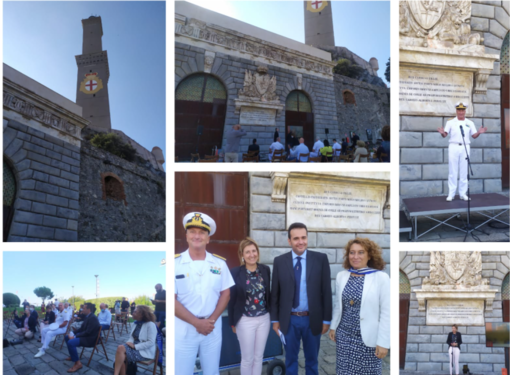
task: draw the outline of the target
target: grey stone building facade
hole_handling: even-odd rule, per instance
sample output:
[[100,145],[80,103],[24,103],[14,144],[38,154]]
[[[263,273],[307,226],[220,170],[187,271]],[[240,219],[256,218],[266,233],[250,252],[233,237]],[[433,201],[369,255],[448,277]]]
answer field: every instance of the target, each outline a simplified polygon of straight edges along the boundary
[[[417,372],[421,374],[435,374],[449,371],[448,345],[446,343],[447,336],[451,329],[451,325],[426,325],[426,312],[419,310],[419,305],[415,291],[422,286],[424,278],[430,276],[430,252],[408,252],[399,252],[400,286],[401,307],[403,297],[409,298],[409,305],[408,316],[403,318],[401,313],[400,320],[401,328],[406,323],[401,320],[407,318],[407,332],[405,356],[405,367],[401,371],[406,374],[412,374]],[[462,336],[462,342],[459,366],[468,365],[471,372],[489,375],[501,374],[501,369],[505,367],[505,348],[486,347],[486,326],[471,326],[459,325],[459,331]],[[484,319],[486,323],[494,323],[503,322],[502,295],[504,289],[508,300],[508,275],[510,267],[508,251],[483,251],[481,255],[482,261],[482,277],[489,281],[489,287],[497,290],[492,306],[492,311],[484,310]]]
[[[263,155],[267,153],[277,127],[283,144],[288,126],[302,126],[305,142],[310,147],[317,137],[339,140],[352,130],[360,135],[361,139],[366,139],[366,130],[371,129],[374,143],[379,137],[381,128],[389,123],[389,89],[341,76],[336,78],[331,69],[335,66],[330,53],[185,2],[176,2],[175,29],[176,147],[176,156],[185,159],[197,150],[210,155],[215,147],[222,149],[226,144],[226,133],[234,124],[241,124],[248,134],[241,139],[240,152],[246,152],[255,137]],[[267,75],[276,79],[275,95],[278,108],[271,119],[261,117],[248,120],[244,118],[240,95],[247,82],[246,72],[255,73],[260,66],[267,68]],[[208,111],[201,103],[206,103],[208,87],[204,84],[205,97],[200,87],[193,90],[191,81],[200,75],[216,82],[216,97],[208,99],[212,106],[207,116],[197,114]],[[292,94],[302,93],[301,100],[305,101],[306,110],[293,108]],[[303,112],[301,117],[288,117],[291,110]],[[197,137],[197,126],[204,131],[207,139]],[[217,115],[224,110],[224,116]]]
[[[453,107],[449,116],[426,116],[400,115],[400,197],[448,195],[448,147],[449,137],[443,139],[436,128],[445,126],[446,122],[456,115]],[[482,125],[487,128],[487,132],[471,142],[471,160],[474,174],[470,183],[470,193],[489,193],[502,191],[502,154],[509,151],[502,146],[502,126],[501,114],[502,110],[501,95],[502,86],[501,79],[500,61],[495,61],[492,70],[486,72],[486,93],[472,93],[473,116],[465,116],[474,122],[478,130]],[[471,31],[478,34],[484,39],[482,44],[485,48],[485,53],[501,56],[503,41],[510,28],[510,1],[486,1],[472,0],[470,21]]]

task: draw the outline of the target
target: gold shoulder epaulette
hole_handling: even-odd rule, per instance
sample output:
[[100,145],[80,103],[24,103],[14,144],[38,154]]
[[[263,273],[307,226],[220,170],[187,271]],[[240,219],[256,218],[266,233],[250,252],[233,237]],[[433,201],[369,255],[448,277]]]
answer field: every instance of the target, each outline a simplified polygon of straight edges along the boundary
[[177,258],[181,256],[183,254],[178,253],[180,254],[175,254],[175,258]]
[[213,254],[213,256],[214,256],[225,261],[226,261],[226,258],[220,256],[216,254]]

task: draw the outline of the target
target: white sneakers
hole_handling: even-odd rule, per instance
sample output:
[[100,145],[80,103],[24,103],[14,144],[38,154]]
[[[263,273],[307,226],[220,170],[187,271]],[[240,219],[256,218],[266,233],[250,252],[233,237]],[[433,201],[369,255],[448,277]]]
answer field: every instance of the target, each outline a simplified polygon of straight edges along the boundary
[[44,354],[45,356],[45,350],[43,349],[39,349],[39,352],[33,357],[38,358],[39,358],[43,356]]
[[[459,197],[461,198],[460,199],[465,201],[472,200],[465,195],[463,195]],[[448,196],[446,199],[446,201],[451,202],[454,198],[455,197]]]

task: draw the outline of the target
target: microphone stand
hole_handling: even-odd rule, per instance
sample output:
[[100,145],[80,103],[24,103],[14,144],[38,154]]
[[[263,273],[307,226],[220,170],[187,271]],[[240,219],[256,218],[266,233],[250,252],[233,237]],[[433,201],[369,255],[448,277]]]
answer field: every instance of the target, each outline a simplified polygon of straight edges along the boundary
[[466,158],[468,166],[467,171],[467,184],[468,182],[467,191],[467,196],[468,198],[467,203],[468,207],[467,216],[467,222],[463,229],[466,233],[463,242],[466,242],[467,236],[470,234],[476,241],[481,242],[481,241],[473,232],[477,230],[485,235],[486,233],[480,230],[473,227],[470,222],[470,200],[471,202],[470,193],[470,171],[472,176],[473,174],[470,159],[465,140],[464,135],[464,130],[462,125],[460,125],[460,129],[462,134],[462,137],[466,155]]

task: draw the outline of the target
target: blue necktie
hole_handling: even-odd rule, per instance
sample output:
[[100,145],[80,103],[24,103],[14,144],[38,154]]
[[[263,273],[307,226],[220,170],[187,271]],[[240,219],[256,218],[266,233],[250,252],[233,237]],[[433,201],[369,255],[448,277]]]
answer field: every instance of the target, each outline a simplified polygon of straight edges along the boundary
[[300,298],[300,284],[302,272],[301,259],[301,257],[297,257],[297,262],[295,268],[294,266],[295,286],[295,291],[294,295],[293,308],[297,308],[299,306]]

